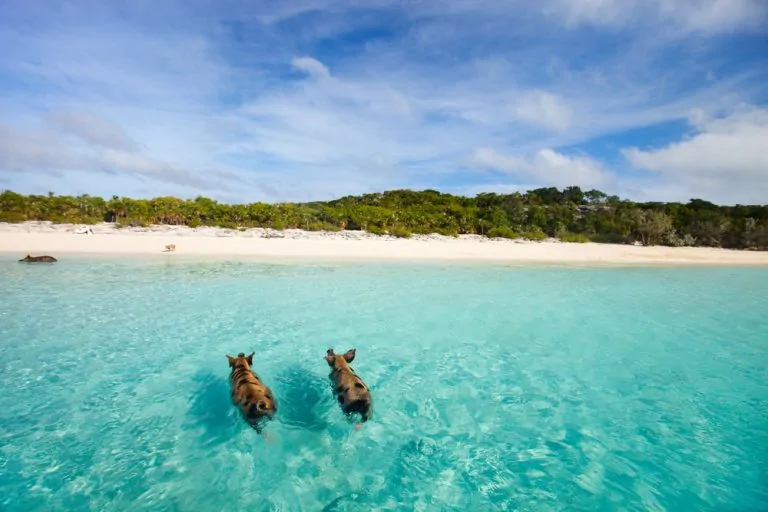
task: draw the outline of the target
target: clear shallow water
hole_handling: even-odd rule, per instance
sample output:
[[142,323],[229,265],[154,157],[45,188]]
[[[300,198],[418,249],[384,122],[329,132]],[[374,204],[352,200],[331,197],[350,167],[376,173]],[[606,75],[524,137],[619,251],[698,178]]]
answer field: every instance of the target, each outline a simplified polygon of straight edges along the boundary
[[[596,269],[368,265],[279,265],[98,259],[63,261],[48,267],[0,261],[0,511],[50,510],[213,511],[265,510],[682,510],[755,511],[768,509],[768,269]],[[244,424],[229,401],[225,353],[256,351],[255,369],[276,394],[279,410],[266,442]],[[323,356],[327,348],[358,348],[354,368],[373,390],[375,419],[355,432],[334,403]]]

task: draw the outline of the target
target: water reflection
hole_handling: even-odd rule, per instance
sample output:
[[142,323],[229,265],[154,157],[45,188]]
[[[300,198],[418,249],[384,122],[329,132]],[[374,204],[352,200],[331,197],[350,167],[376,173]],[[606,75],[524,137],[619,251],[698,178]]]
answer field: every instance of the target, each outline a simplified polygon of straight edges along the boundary
[[281,422],[289,428],[298,429],[303,429],[315,432],[324,431],[328,426],[327,415],[332,403],[328,380],[298,365],[291,365],[276,377],[275,388],[278,404],[278,416]]

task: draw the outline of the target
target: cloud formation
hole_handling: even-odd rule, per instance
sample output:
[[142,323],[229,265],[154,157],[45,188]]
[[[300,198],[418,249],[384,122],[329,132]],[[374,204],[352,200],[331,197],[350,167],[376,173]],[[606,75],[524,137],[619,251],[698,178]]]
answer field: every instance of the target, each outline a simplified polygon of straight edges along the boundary
[[762,0],[556,0],[545,3],[544,10],[548,15],[562,19],[569,28],[583,24],[626,28],[639,18],[645,18],[650,23],[658,23],[667,24],[679,31],[694,31],[708,33],[721,33],[739,29],[761,29],[760,25],[768,18],[768,7]]
[[330,78],[330,73],[327,67],[319,61],[311,57],[297,57],[292,60],[292,65],[296,68],[305,71],[311,76],[317,78]]
[[541,149],[533,155],[527,158],[513,155],[504,155],[488,148],[481,148],[476,150],[468,165],[475,168],[501,171],[518,176],[530,183],[537,183],[543,186],[553,186],[562,188],[573,185],[578,185],[585,189],[613,187],[614,176],[598,161],[585,156],[568,156],[548,148]]
[[622,152],[634,167],[652,172],[660,177],[660,182],[674,188],[689,190],[690,197],[709,197],[718,196],[729,202],[764,203],[768,197],[768,109],[744,106],[722,117],[710,117],[698,112],[691,120],[693,134],[685,139],[655,149],[643,150],[634,147],[624,148]]
[[555,131],[565,131],[570,127],[573,114],[571,109],[565,101],[557,96],[541,91],[533,91],[522,96],[518,102],[516,109],[516,113],[521,120],[534,125],[539,125]]
[[[123,174],[198,190],[229,192],[242,181],[235,173],[217,169],[181,169],[156,158],[137,153],[135,144],[119,130],[110,130],[100,133],[92,131],[94,127],[114,127],[106,120],[93,116],[83,118],[53,116],[51,120],[57,130],[47,126],[36,130],[24,131],[0,124],[0,169],[9,173],[60,175],[66,172],[81,172],[105,175]],[[83,144],[76,144],[69,135],[82,139]]]
[[59,127],[64,133],[81,139],[85,142],[98,146],[106,148],[128,152],[136,152],[139,148],[138,143],[125,134],[122,128],[113,122],[87,112],[67,111],[55,111],[50,113],[49,118],[51,124]]
[[[181,2],[115,4],[104,0],[84,4],[53,0],[44,6],[19,0],[0,3],[0,112],[0,178],[7,187],[26,192],[89,193],[131,195],[204,194],[231,201],[328,199],[340,195],[403,187],[470,191],[577,185],[651,199],[681,199],[700,194],[710,200],[754,201],[767,182],[765,158],[754,149],[763,142],[766,66],[760,52],[732,50],[766,45],[766,4],[758,0],[546,0],[537,4],[521,0],[460,2],[372,0],[365,3],[332,0]],[[718,114],[691,117],[703,107]],[[708,155],[706,164],[696,166],[695,155]]]

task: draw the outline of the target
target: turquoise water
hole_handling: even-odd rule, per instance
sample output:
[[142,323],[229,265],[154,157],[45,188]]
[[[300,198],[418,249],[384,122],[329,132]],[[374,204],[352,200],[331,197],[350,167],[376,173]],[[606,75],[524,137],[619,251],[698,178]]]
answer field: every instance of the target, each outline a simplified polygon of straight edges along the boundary
[[[768,507],[768,269],[556,268],[374,264],[272,265],[244,262],[120,261],[65,259],[54,265],[25,265],[6,260],[0,263],[0,511],[150,511],[543,510],[759,511]],[[266,441],[245,425],[229,401],[226,354],[255,351],[255,368],[278,400],[278,418],[268,425]],[[357,347],[356,371],[370,386],[374,399],[374,419],[356,432],[334,402],[323,357],[328,346],[340,351]]]

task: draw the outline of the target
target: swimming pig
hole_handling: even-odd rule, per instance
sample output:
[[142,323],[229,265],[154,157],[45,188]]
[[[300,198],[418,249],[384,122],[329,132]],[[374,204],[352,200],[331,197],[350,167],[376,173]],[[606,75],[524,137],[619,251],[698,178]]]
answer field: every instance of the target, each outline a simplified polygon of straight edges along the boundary
[[57,259],[53,257],[48,255],[38,256],[32,256],[28,254],[25,258],[19,260],[19,262],[28,262],[32,263],[37,262],[51,263],[57,261]]
[[334,388],[334,393],[342,409],[345,414],[359,413],[364,423],[372,417],[372,398],[369,390],[360,378],[349,365],[355,359],[356,349],[352,348],[343,355],[336,355],[333,349],[328,349],[325,358],[332,370],[329,376]]
[[277,406],[271,391],[251,369],[254,352],[247,356],[242,352],[236,357],[227,356],[231,370],[229,378],[232,402],[238,406],[245,421],[259,433],[261,433],[264,422],[273,418],[277,410]]

